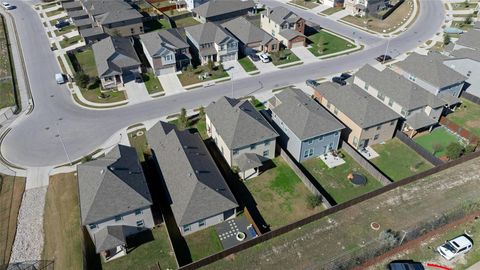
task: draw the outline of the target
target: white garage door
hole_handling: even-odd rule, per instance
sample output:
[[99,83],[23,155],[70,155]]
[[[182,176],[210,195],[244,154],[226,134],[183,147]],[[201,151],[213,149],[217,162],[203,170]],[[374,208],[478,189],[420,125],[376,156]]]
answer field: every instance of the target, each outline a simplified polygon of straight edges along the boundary
[[297,47],[302,47],[303,45],[303,41],[299,41],[295,42],[292,42],[291,44],[292,48]]
[[223,62],[235,60],[235,54],[229,54],[221,56],[220,61],[221,62]]
[[174,65],[173,67],[163,68],[159,70],[156,71],[157,75],[164,75],[174,73],[176,72]]

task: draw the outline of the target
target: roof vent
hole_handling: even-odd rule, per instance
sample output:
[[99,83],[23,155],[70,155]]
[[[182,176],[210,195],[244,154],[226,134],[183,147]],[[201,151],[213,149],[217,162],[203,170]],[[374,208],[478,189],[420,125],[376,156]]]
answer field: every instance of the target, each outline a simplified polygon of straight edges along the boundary
[[115,171],[115,167],[114,166],[110,166],[109,169],[113,171],[114,169]]
[[199,170],[195,170],[195,172],[198,176],[199,173]]
[[185,149],[188,149],[188,146],[187,145],[183,145],[184,150]]
[[189,172],[186,174],[190,177],[193,175],[191,174],[193,173]]
[[103,174],[105,173],[105,170],[103,169],[101,169],[100,173]]

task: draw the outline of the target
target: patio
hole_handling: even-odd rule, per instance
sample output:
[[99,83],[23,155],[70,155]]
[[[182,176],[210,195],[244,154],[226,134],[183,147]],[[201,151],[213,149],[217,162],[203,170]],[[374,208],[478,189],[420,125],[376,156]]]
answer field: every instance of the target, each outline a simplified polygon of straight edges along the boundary
[[319,156],[319,157],[328,167],[329,168],[333,168],[341,165],[345,163],[345,162],[341,157],[330,152],[329,153]]
[[[215,229],[218,235],[224,249],[227,249],[235,246],[241,243],[249,240],[257,236],[255,231],[244,215],[242,215],[230,220],[221,223],[216,225]],[[242,241],[237,239],[237,235],[238,231],[244,233],[245,237]]]
[[372,147],[368,146],[367,147],[359,150],[359,153],[364,157],[369,160],[379,157],[379,155]]

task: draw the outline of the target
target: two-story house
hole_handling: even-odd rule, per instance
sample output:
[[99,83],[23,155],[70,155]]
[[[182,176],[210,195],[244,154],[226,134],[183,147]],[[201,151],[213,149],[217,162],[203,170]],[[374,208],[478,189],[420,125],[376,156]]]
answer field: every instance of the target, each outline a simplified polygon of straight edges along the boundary
[[418,131],[432,128],[437,125],[447,102],[440,98],[413,82],[387,68],[381,71],[369,65],[365,65],[354,75],[354,83],[371,95],[389,107],[404,119],[402,130],[410,132],[411,137]]
[[368,146],[384,142],[390,139],[394,136],[398,121],[399,115],[380,101],[364,91],[356,85],[351,85],[340,86],[334,83],[325,83],[315,88],[315,97],[319,103],[344,124],[346,127],[342,134],[346,141],[356,149],[362,149]]
[[190,64],[191,57],[188,43],[178,28],[171,28],[173,29],[162,30],[141,35],[140,40],[145,55],[150,65],[153,69],[156,75],[160,75],[178,72]]
[[344,0],[320,0],[320,3],[331,8],[332,7],[343,7],[344,3]]
[[253,106],[248,100],[240,100],[226,97],[222,97],[217,101],[210,103],[206,108],[206,119],[207,133],[213,140],[229,165],[232,167],[238,168],[241,179],[248,179],[257,176],[262,165],[263,161],[274,158],[275,154],[276,139],[279,135],[267,121]]
[[280,135],[280,143],[298,162],[319,156],[338,149],[341,135],[341,131],[345,128],[343,124],[334,117],[325,109],[319,104],[299,89],[290,88],[274,95],[275,96],[268,101],[267,106],[270,111],[274,127]]
[[200,61],[200,64],[205,64],[211,61],[215,63],[219,63],[227,61],[238,60],[238,41],[224,30],[215,24],[208,21],[207,23],[186,27],[185,30],[188,42],[191,46],[192,54],[197,61]]
[[444,56],[436,53],[431,53],[427,55],[421,55],[414,52],[408,56],[405,60],[397,63],[392,68],[393,70],[416,84],[432,93],[445,99],[449,99],[448,106],[456,105],[459,101],[455,98],[458,98],[464,86],[465,81],[467,78],[461,74],[443,64]]
[[261,28],[274,37],[280,41],[285,47],[289,48],[306,45],[306,38],[304,34],[305,28],[305,20],[295,13],[282,6],[271,8],[267,7],[267,9],[261,13],[260,24],[261,22]]
[[133,42],[130,38],[118,37],[108,37],[92,45],[93,52],[98,75],[101,82],[102,88],[107,89],[117,88],[119,86],[123,86],[125,82],[132,80],[141,72],[140,67],[141,63],[137,55],[133,46]]
[[104,261],[109,261],[127,254],[126,245],[126,238],[137,233],[154,227],[154,222],[150,208],[153,202],[135,149],[124,145],[118,145],[105,156],[77,166],[78,177],[81,225],[85,226],[95,246],[96,252],[101,254]]
[[351,15],[356,16],[366,16],[372,14],[378,13],[379,11],[383,10],[387,7],[390,2],[390,0],[345,0],[344,5],[346,11],[348,11]]
[[164,188],[176,223],[182,235],[186,235],[220,223],[224,221],[235,217],[238,204],[216,164],[198,133],[191,134],[188,130],[180,131],[173,124],[158,122],[147,133],[148,142],[161,172]]
[[255,4],[252,0],[243,0],[239,1],[225,0],[211,0],[194,8],[192,11],[195,15],[196,19],[203,23],[210,22],[220,23],[229,20],[233,19],[237,17],[244,16],[253,11]]
[[194,8],[199,6],[211,0],[175,0],[178,4],[178,2],[182,2],[182,6],[184,1],[185,5],[185,8],[190,11],[192,11]]

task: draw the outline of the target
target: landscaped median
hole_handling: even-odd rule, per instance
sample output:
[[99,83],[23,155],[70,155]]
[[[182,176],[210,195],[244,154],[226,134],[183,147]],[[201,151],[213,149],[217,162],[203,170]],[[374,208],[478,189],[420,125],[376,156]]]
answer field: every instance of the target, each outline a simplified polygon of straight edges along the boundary
[[0,18],[0,81],[0,109],[8,107],[15,106],[15,94],[14,83],[12,75],[12,68],[10,60],[10,53],[5,28],[3,18]]

